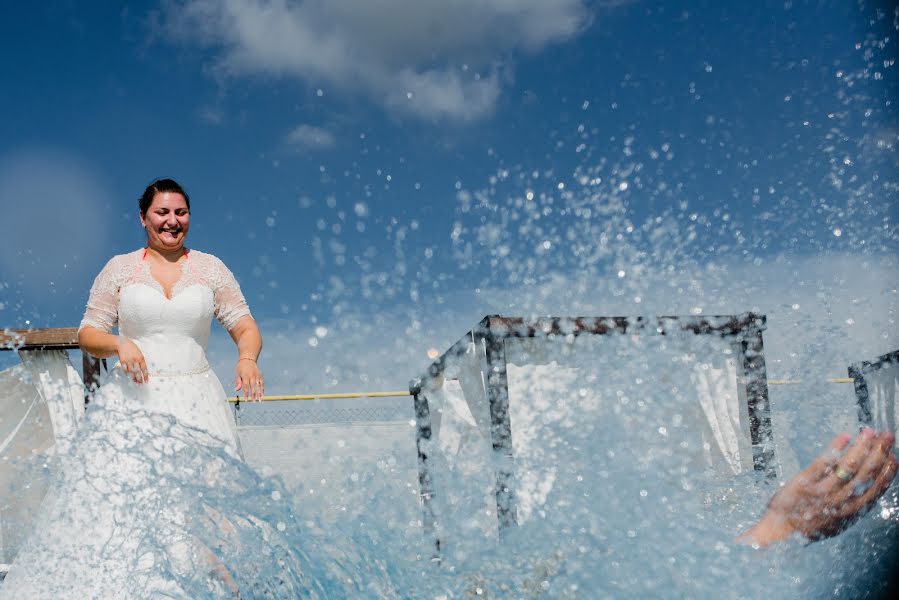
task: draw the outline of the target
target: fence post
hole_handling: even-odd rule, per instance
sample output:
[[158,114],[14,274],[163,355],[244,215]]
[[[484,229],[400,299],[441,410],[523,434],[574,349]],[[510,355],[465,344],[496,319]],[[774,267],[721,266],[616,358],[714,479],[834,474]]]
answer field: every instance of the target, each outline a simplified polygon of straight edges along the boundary
[[[101,372],[101,360],[82,351],[82,376],[84,387],[84,402],[87,407],[93,394],[98,389]],[[102,360],[103,366],[105,366],[105,360]]]

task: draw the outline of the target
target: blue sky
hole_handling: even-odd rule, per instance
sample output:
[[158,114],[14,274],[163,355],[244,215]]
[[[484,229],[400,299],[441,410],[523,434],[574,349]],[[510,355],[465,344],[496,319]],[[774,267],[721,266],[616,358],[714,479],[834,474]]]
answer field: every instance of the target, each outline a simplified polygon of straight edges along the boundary
[[[659,293],[654,304],[635,301],[667,272],[684,273],[723,264],[735,272],[777,264],[778,284],[799,284],[795,263],[836,256],[841,265],[871,259],[864,277],[885,282],[887,298],[863,319],[893,318],[896,274],[897,15],[887,2],[675,2],[556,0],[364,1],[325,2],[192,0],[126,4],[55,2],[6,8],[0,102],[0,191],[7,232],[0,265],[0,320],[6,326],[71,326],[78,322],[92,277],[109,256],[142,245],[135,199],[152,178],[171,175],[183,183],[193,198],[191,244],[221,256],[237,275],[259,320],[311,352],[323,351],[305,340],[391,332],[354,341],[353,348],[380,343],[391,352],[444,346],[487,312],[675,311],[710,305],[723,311],[766,307],[762,301],[711,301],[710,288],[676,284],[674,297]],[[608,304],[574,291],[559,298],[547,289],[579,289],[610,280]],[[347,382],[347,369],[309,384],[357,386],[377,379]],[[283,378],[283,386],[305,385],[306,380]]]

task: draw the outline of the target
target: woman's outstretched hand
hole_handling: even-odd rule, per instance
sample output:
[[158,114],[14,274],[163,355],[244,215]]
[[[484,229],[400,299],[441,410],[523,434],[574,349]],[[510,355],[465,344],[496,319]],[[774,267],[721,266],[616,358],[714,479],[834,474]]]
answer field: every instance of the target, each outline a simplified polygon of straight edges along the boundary
[[803,471],[788,482],[772,497],[765,514],[759,522],[739,537],[737,541],[761,547],[799,534],[811,542],[838,534],[850,525],[884,493],[897,473],[897,461],[892,451],[895,438],[891,432],[878,433],[866,427],[858,436],[853,445],[846,450],[851,438],[848,434],[841,434],[832,441],[828,450]]
[[235,371],[236,377],[235,391],[239,393],[243,391],[245,398],[254,401],[261,400],[264,394],[264,380],[261,372],[255,360],[248,358],[240,358],[237,363]]

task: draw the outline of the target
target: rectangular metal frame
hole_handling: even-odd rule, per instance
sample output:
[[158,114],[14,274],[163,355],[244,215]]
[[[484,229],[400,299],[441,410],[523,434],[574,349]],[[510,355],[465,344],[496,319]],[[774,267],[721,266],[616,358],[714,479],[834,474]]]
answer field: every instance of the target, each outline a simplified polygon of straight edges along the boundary
[[866,375],[895,364],[899,363],[899,349],[869,361],[862,361],[848,366],[848,376],[853,380],[857,404],[858,418],[860,427],[873,425],[873,419],[870,406],[870,399]]
[[495,492],[499,533],[501,537],[511,528],[518,525],[514,462],[505,353],[506,338],[560,337],[589,335],[632,334],[665,335],[684,332],[696,334],[716,335],[733,341],[733,345],[742,361],[744,391],[748,409],[754,469],[770,478],[776,476],[763,338],[762,333],[766,327],[766,315],[745,313],[740,315],[699,317],[687,316],[635,317],[550,317],[531,319],[493,315],[487,316],[430,365],[424,375],[409,382],[416,418],[416,444],[418,456],[419,484],[425,534],[434,538],[438,557],[442,544],[435,534],[437,523],[433,502],[435,496],[434,481],[430,469],[430,458],[432,430],[431,409],[425,392],[430,382],[442,376],[448,362],[464,354],[471,343],[484,344],[488,369],[486,388],[491,420],[491,440],[495,470]]

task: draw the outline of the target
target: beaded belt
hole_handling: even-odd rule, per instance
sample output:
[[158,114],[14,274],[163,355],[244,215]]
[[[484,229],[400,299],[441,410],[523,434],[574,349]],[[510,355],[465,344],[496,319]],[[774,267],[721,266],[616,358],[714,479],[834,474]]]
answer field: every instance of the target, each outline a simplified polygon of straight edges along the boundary
[[[211,370],[211,368],[208,364],[195,370],[185,371],[171,372],[159,371],[161,372],[151,371],[149,374],[150,377],[163,377],[165,378],[197,375],[205,373]],[[121,365],[116,365],[116,368],[121,368]]]
[[151,372],[150,375],[152,377],[176,377],[196,375],[202,374],[207,372],[211,370],[211,368],[208,364],[198,369],[189,371],[169,372]]

